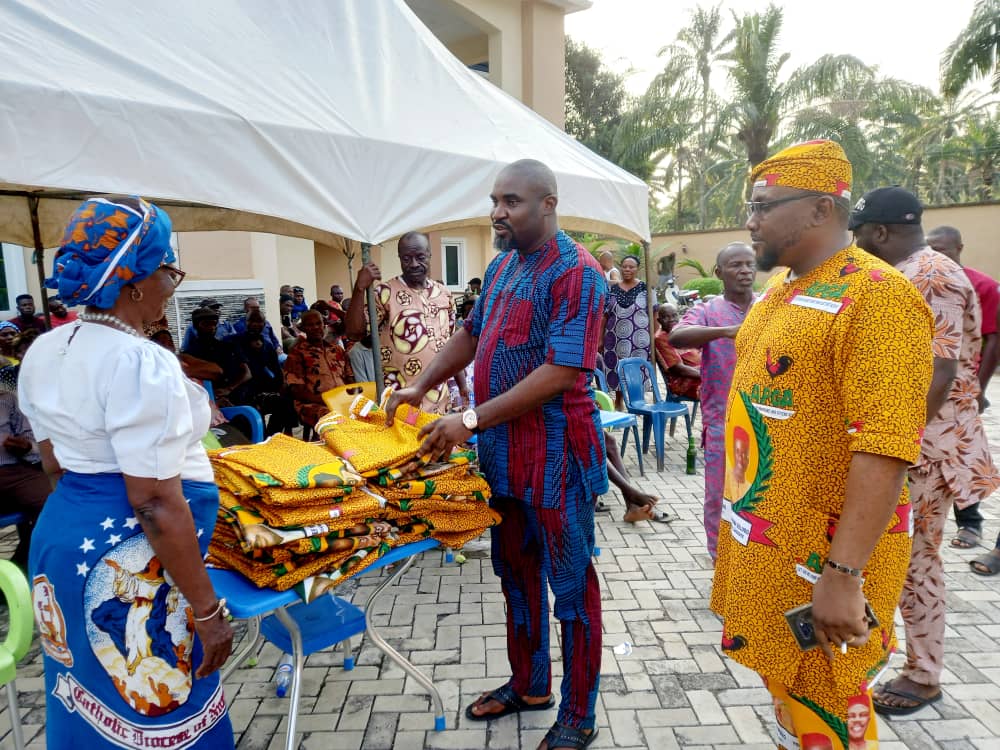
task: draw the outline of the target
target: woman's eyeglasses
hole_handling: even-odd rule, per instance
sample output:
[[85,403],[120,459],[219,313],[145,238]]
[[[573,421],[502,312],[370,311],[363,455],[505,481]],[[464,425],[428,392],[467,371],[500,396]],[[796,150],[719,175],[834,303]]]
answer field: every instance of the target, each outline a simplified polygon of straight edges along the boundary
[[165,270],[172,283],[175,288],[179,287],[186,275],[186,272],[172,265],[165,264],[161,266],[161,270]]

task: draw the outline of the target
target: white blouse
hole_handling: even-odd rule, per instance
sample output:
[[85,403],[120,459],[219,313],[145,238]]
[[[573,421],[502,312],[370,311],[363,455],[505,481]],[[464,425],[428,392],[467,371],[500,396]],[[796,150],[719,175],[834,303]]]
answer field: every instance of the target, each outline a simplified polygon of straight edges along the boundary
[[38,441],[49,439],[62,469],[85,474],[115,472],[146,478],[165,479],[179,475],[182,479],[214,481],[210,464],[200,440],[209,428],[211,414],[206,392],[183,375],[177,357],[157,344],[100,324],[82,322],[60,327],[37,338],[22,362],[19,378],[19,401]]

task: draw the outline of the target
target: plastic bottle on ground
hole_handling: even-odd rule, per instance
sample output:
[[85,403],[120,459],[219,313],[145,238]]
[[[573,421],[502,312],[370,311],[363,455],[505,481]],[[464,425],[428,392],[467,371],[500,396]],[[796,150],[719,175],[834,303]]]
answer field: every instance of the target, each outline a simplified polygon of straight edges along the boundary
[[284,652],[275,673],[276,693],[277,697],[282,698],[286,696],[291,681],[294,664],[293,655]]

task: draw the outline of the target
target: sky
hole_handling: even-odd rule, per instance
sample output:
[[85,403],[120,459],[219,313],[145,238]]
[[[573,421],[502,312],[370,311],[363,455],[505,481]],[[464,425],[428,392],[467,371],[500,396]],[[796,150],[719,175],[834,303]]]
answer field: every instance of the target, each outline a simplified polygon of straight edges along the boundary
[[[787,0],[780,4],[784,9],[784,24],[778,47],[791,55],[782,70],[785,74],[826,54],[853,54],[867,64],[877,66],[882,74],[926,86],[937,93],[939,65],[943,51],[965,26],[974,8],[975,0],[950,0],[941,4],[920,4],[897,0],[842,0],[820,4],[806,0]],[[699,3],[688,0],[594,0],[591,8],[565,17],[566,34],[599,51],[609,67],[619,72],[634,71],[626,81],[630,93],[641,94],[662,65],[656,52],[675,40],[677,32],[686,25],[691,12]],[[732,27],[730,9],[739,14],[766,9],[764,0],[721,0],[726,31]],[[710,7],[714,0],[703,0],[702,7]],[[715,85],[724,86],[721,74]]]

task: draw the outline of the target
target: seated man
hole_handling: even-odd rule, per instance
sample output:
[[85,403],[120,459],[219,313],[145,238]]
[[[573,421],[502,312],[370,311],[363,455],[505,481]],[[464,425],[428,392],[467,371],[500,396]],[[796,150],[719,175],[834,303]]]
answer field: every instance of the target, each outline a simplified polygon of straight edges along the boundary
[[41,460],[31,426],[18,407],[17,398],[17,380],[19,365],[0,368],[0,513],[22,512],[25,516],[25,521],[17,526],[19,541],[11,560],[23,570],[27,567],[31,534],[36,520],[52,487],[41,466]]
[[59,296],[53,296],[48,299],[51,325],[54,328],[74,322],[78,319],[77,313],[67,309]]
[[20,294],[15,299],[18,315],[10,320],[18,329],[22,333],[28,330],[36,330],[39,334],[44,332],[49,329],[43,316],[35,314],[35,303],[32,294]]
[[[225,320],[221,310],[222,304],[214,298],[203,298],[199,303],[199,308],[208,308],[214,311],[218,319],[215,336],[219,341],[236,332],[232,324]],[[181,345],[182,351],[187,350],[195,336],[195,327],[192,322],[186,329]]]
[[285,380],[295,405],[295,409],[303,425],[311,428],[329,411],[322,398],[324,392],[333,388],[354,382],[353,370],[343,348],[324,340],[325,326],[322,314],[315,310],[307,310],[302,316],[300,324],[306,338],[291,349],[284,364]]
[[300,286],[292,286],[292,295],[294,303],[293,310],[293,318],[300,318],[302,314],[309,309],[309,304],[305,301],[304,292],[304,288]]
[[342,287],[338,284],[333,284],[330,288],[330,301],[329,303],[335,311],[343,312],[342,302],[344,301],[345,295]]
[[[251,296],[244,299],[244,315],[235,322],[232,327],[233,335],[244,334],[247,330],[247,319],[253,310],[261,312],[260,303],[256,297]],[[280,358],[283,353],[282,346],[271,325],[265,318],[262,334],[264,338],[276,351]]]
[[211,379],[216,400],[222,405],[245,403],[247,398],[248,385],[251,375],[249,368],[240,351],[233,343],[216,338],[219,319],[217,311],[209,307],[199,307],[192,312],[192,325],[195,331],[195,337],[182,349],[183,354],[218,365],[221,369],[222,375]]
[[657,308],[656,317],[659,329],[654,338],[657,363],[671,393],[677,396],[698,400],[700,396],[701,373],[700,369],[701,361],[700,351],[696,349],[676,348],[669,343],[669,335],[680,320],[678,309],[673,304],[662,304]]
[[266,322],[258,306],[250,309],[245,321],[245,331],[225,339],[238,347],[251,372],[251,378],[243,394],[249,398],[244,403],[253,406],[263,417],[270,414],[265,431],[268,436],[282,431],[288,434],[297,423],[292,401],[284,392],[284,378],[277,352],[264,335]]

